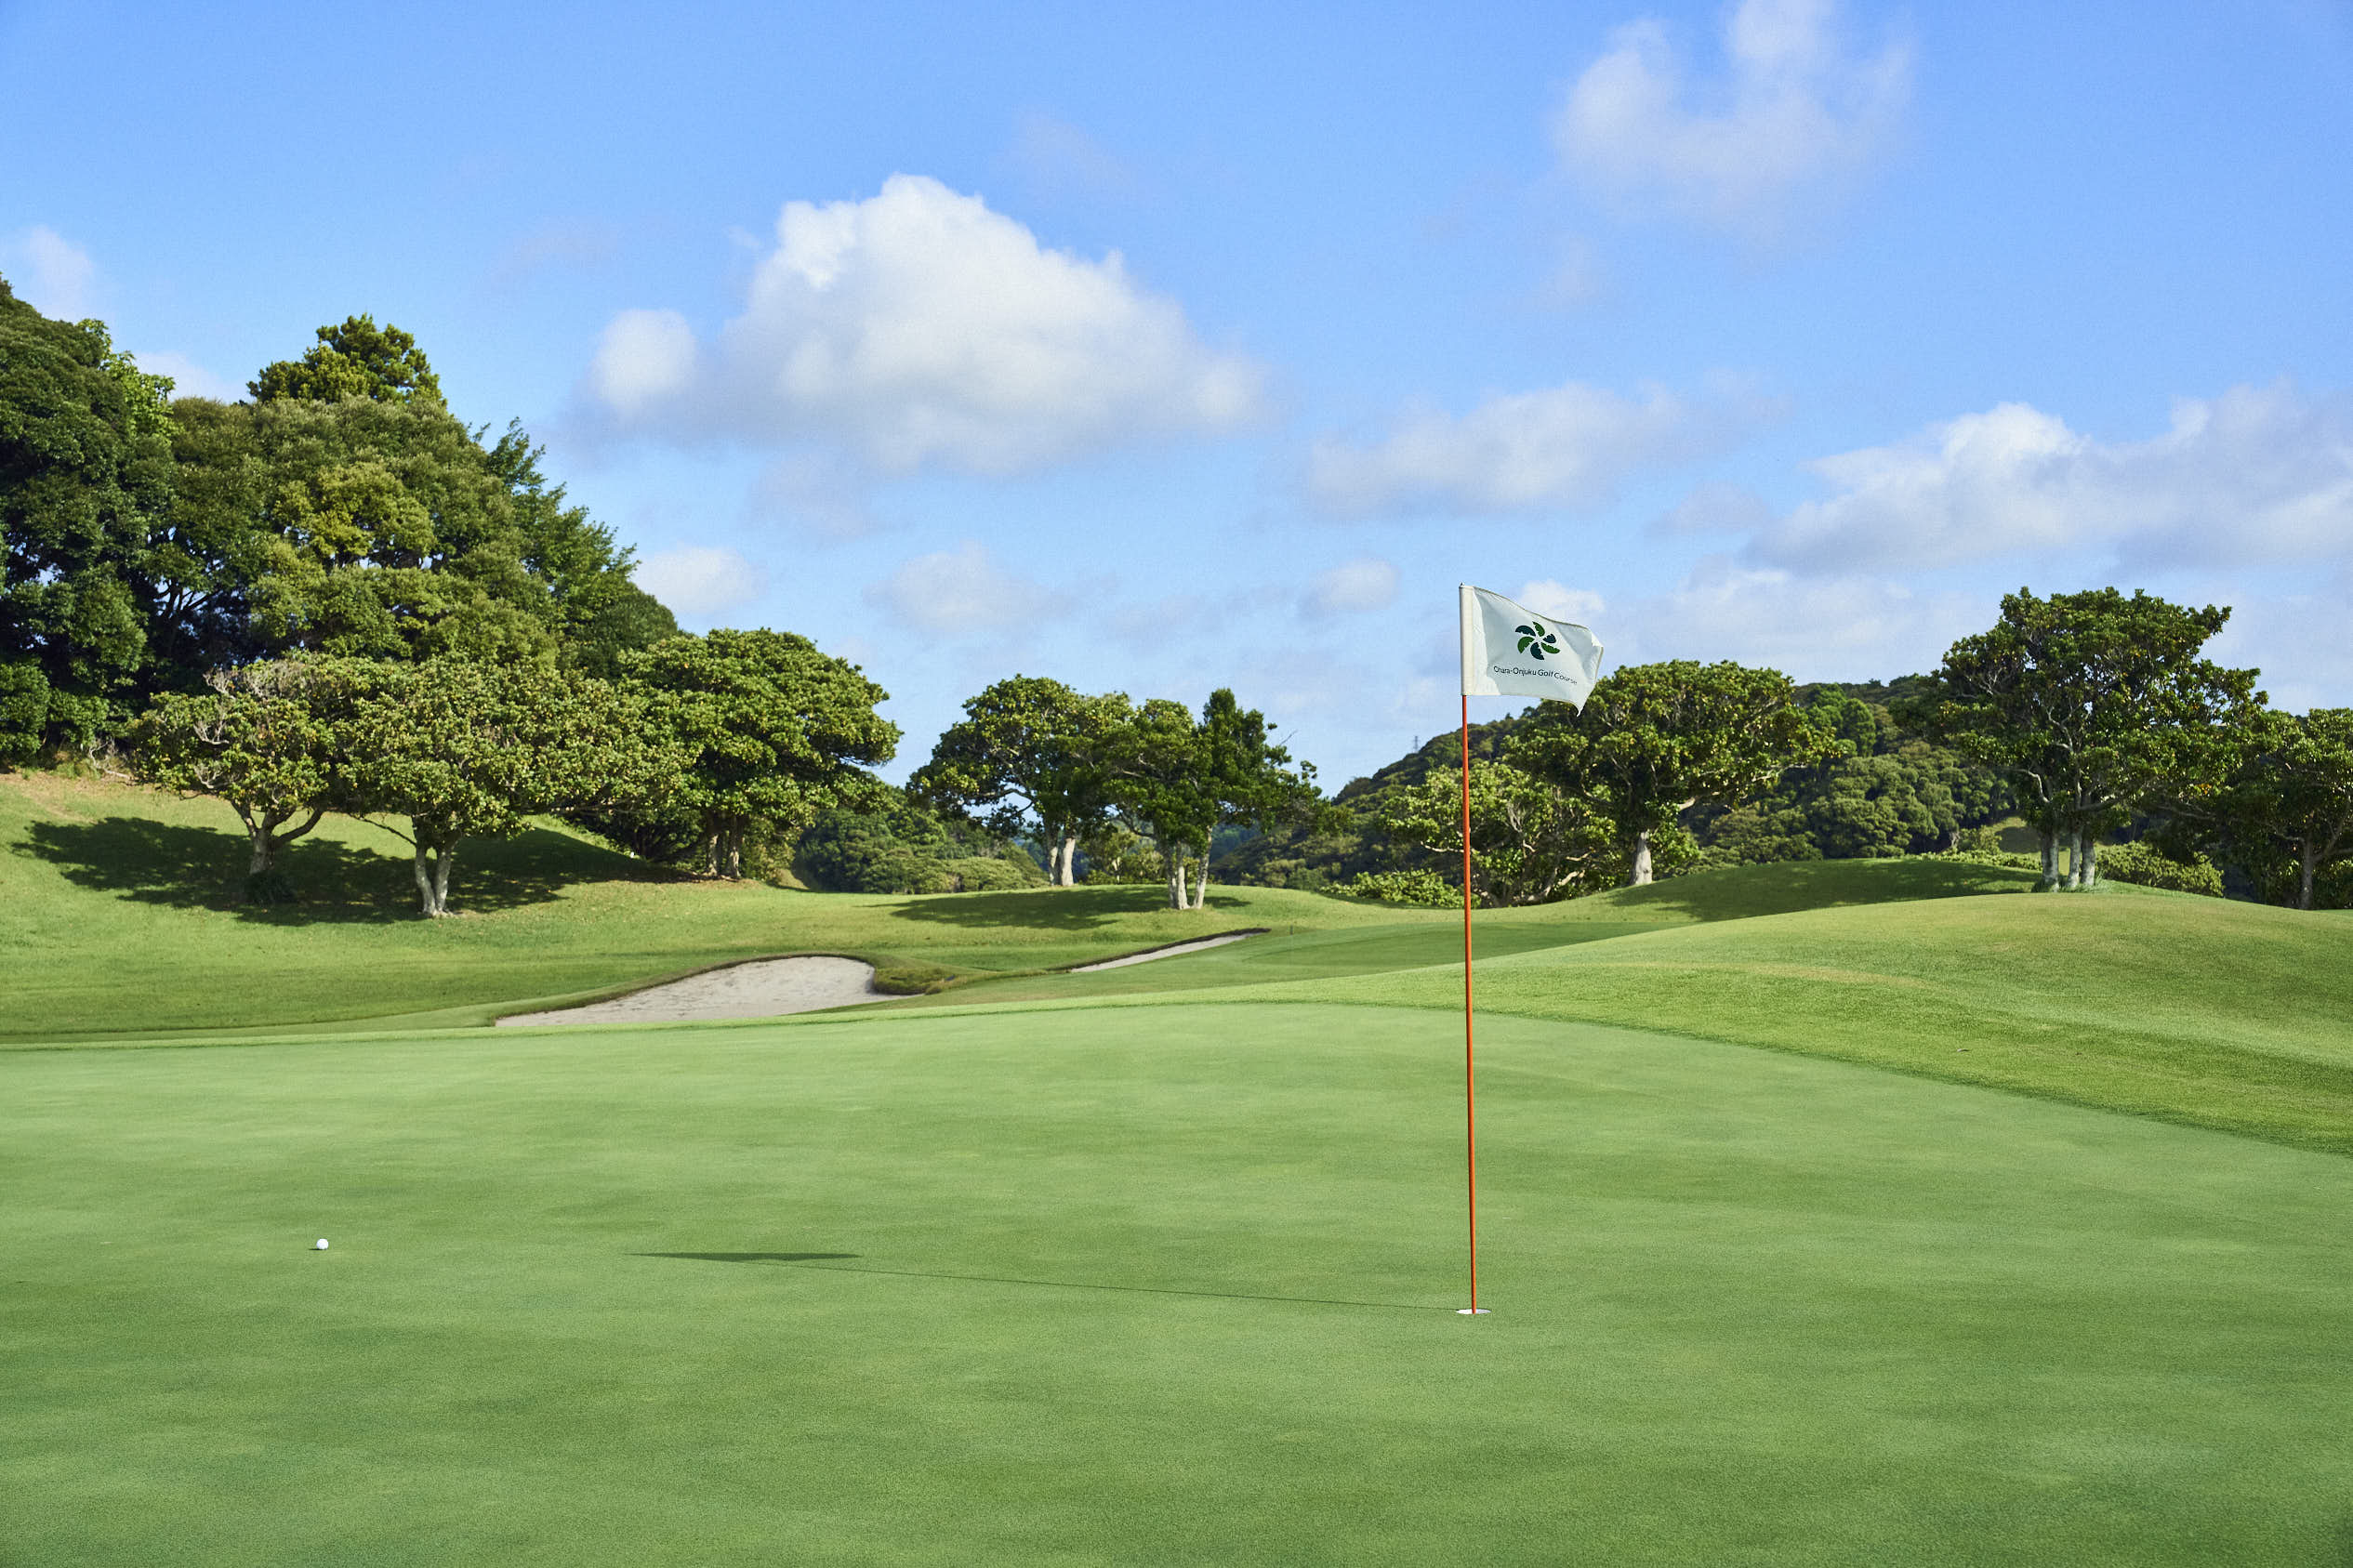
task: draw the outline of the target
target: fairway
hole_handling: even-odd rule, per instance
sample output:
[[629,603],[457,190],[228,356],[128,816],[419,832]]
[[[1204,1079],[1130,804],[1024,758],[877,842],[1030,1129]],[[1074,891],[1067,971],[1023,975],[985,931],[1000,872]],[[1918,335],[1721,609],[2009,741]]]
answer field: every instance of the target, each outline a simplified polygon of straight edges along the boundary
[[0,1406],[0,1561],[33,1563],[2326,1563],[2343,1561],[2353,1522],[2353,1270],[2342,1245],[2353,1166],[2336,1155],[1834,1061],[1565,1021],[1495,1017],[1482,1025],[1483,1320],[1461,1318],[1460,1024],[1413,1007],[1195,1003],[853,1016],[770,1024],[320,1039],[217,1048],[12,1052],[0,1058],[7,1301]]

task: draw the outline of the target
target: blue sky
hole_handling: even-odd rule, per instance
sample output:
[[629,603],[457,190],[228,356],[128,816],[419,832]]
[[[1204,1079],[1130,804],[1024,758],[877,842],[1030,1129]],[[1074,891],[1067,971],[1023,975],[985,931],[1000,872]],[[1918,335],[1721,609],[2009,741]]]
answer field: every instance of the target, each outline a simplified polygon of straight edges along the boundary
[[2353,8],[2342,0],[1895,7],[1821,1],[1415,7],[112,6],[0,4],[0,275],[51,314],[102,316],[145,364],[221,395],[356,310],[415,331],[467,419],[526,422],[576,497],[641,552],[641,576],[691,626],[774,625],[856,660],[891,691],[906,771],[980,685],[1016,671],[1194,703],[1220,684],[1270,713],[1332,784],[1454,723],[1452,586],[1465,579],[1593,625],[1617,662],[1733,657],[1809,679],[1873,679],[1929,667],[1951,637],[1989,624],[2003,590],[2115,585],[2236,607],[2223,647],[2292,708],[2353,700]]

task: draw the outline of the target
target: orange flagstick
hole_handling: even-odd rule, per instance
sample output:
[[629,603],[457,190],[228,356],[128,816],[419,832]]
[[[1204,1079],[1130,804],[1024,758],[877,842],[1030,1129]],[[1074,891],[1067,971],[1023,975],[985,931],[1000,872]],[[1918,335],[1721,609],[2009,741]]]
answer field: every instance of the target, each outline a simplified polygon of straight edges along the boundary
[[1476,1165],[1473,987],[1473,853],[1471,842],[1471,764],[1468,696],[1527,696],[1567,703],[1581,711],[1598,676],[1604,650],[1589,628],[1532,612],[1504,597],[1465,583],[1459,586],[1461,669],[1461,784],[1465,1133],[1470,1306],[1456,1310],[1460,1315],[1485,1315],[1477,1300]]
[[1484,1315],[1487,1310],[1478,1307],[1476,1267],[1477,1246],[1475,1128],[1473,1014],[1472,874],[1468,694],[1461,698],[1461,823],[1463,841],[1463,960],[1465,1030],[1466,1166],[1468,1219],[1470,1306],[1457,1310],[1459,1315]]

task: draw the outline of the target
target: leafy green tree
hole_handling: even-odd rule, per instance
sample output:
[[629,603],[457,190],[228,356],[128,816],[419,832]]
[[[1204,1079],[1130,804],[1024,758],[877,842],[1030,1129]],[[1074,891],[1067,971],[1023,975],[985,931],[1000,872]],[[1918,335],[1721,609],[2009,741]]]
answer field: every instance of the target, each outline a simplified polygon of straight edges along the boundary
[[143,779],[182,793],[219,797],[235,811],[250,840],[245,896],[254,903],[284,903],[293,892],[278,863],[284,848],[311,832],[329,810],[349,803],[350,792],[344,723],[353,689],[349,669],[333,663],[274,661],[212,672],[204,693],[166,693],[143,714],[132,732],[134,763]]
[[[1181,705],[1162,698],[1146,701],[1107,746],[1111,797],[1121,814],[1153,838],[1167,866],[1171,908],[1205,908],[1211,834],[1222,824],[1267,822],[1279,813],[1307,808],[1315,799],[1311,769],[1294,769],[1287,750],[1273,743],[1262,713],[1241,709],[1231,690],[1220,689],[1207,700],[1197,719]],[[1188,898],[1187,869],[1196,860],[1201,872]]]
[[[1555,786],[1504,762],[1474,760],[1469,782],[1474,898],[1485,905],[1540,904],[1594,890],[1624,876],[1612,825]],[[1434,854],[1449,868],[1460,868],[1462,850],[1461,779],[1434,772],[1387,797],[1378,819],[1385,833]],[[1410,885],[1360,879],[1354,886],[1374,889]]]
[[1026,850],[997,839],[969,821],[943,818],[921,799],[897,795],[879,808],[864,811],[839,808],[825,810],[800,839],[793,868],[807,886],[826,890],[879,893],[926,893],[1006,890],[1041,885],[1045,877]]
[[0,281],[0,765],[28,759],[54,747],[92,745],[126,718],[150,659],[138,578],[150,533],[170,504],[169,380],[145,375],[112,347],[102,323],[53,322],[21,301]]
[[1051,880],[1064,887],[1074,883],[1077,843],[1105,820],[1113,804],[1112,751],[1115,740],[1135,717],[1125,695],[1089,696],[1051,679],[1017,676],[995,682],[963,705],[964,717],[941,735],[929,759],[910,782],[919,792],[950,809],[976,812],[996,831],[1006,836],[1033,835],[1048,851]]
[[439,381],[412,335],[390,323],[379,328],[369,314],[348,317],[341,324],[317,328],[317,343],[297,361],[281,361],[265,367],[247,387],[257,403],[286,399],[330,402],[354,399],[409,403],[443,402]]
[[2264,705],[2252,669],[2229,670],[2199,656],[2203,646],[2228,620],[2227,608],[2188,609],[2143,593],[2104,588],[2041,599],[2025,589],[2005,597],[1997,626],[1954,643],[1923,692],[1902,707],[1901,718],[2006,775],[2027,817],[2042,834],[2044,882],[2058,885],[2057,850],[2069,848],[2068,887],[2096,885],[2098,841],[2146,805],[2210,787],[2229,764],[2236,731]]
[[2353,861],[2353,708],[2315,709],[2303,716],[2268,712],[2246,727],[2241,757],[2227,784],[2205,799],[2188,802],[2189,809],[2219,825],[2218,837],[2230,856],[2241,863],[2266,901],[2312,910],[2333,870]]
[[357,679],[340,738],[346,761],[346,809],[358,815],[406,817],[421,914],[434,919],[448,914],[450,879],[460,843],[469,837],[509,837],[524,830],[527,815],[564,807],[579,808],[641,796],[675,772],[681,757],[647,735],[641,709],[607,682],[529,664],[487,665],[466,660],[432,659],[422,663],[342,666]]
[[1204,778],[1202,736],[1192,714],[1183,705],[1167,699],[1149,699],[1117,734],[1108,754],[1112,764],[1112,797],[1121,814],[1153,840],[1165,863],[1171,909],[1192,908],[1186,887],[1189,859],[1197,853],[1205,857],[1210,837],[1219,819],[1219,807]]
[[893,755],[900,731],[874,711],[889,694],[848,662],[824,654],[805,637],[762,629],[681,636],[623,657],[626,688],[643,694],[653,731],[685,758],[669,797],[695,820],[710,874],[730,879],[742,876],[746,839],[765,828],[787,839],[797,837],[829,806],[869,806],[886,798],[887,787],[854,764],[885,762]]
[[1734,807],[1770,787],[1785,770],[1837,754],[1840,743],[1794,703],[1792,683],[1780,671],[1677,661],[1623,668],[1597,682],[1581,711],[1560,704],[1543,704],[1507,750],[1506,760],[1552,784],[1609,823],[1632,886],[1651,882],[1659,842],[1678,832],[1681,813],[1699,803]]

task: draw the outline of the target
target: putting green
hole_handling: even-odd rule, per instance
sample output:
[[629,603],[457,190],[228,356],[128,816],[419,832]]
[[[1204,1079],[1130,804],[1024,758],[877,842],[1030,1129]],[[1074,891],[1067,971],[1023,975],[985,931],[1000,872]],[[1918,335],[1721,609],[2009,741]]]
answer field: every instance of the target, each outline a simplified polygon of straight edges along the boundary
[[2353,1165],[2331,1155],[1848,1064],[1573,1023],[1497,1019],[1482,1028],[1484,1295],[1494,1317],[1460,1318],[1459,1040],[1443,1013],[1263,1003],[869,1018],[777,1024],[1,1056],[0,1561],[208,1563],[2305,1563],[2338,1561],[2353,1509],[2353,1266],[2342,1245]]

